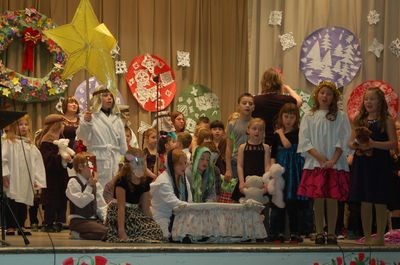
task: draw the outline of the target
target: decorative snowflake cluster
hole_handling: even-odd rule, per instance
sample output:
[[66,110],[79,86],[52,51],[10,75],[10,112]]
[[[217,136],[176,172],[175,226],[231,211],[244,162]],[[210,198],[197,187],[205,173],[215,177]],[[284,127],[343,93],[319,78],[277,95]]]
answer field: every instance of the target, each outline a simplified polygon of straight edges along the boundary
[[181,51],[177,51],[177,61],[178,61],[177,65],[179,66],[186,67],[190,67],[190,54],[189,52]]
[[293,32],[289,32],[282,35],[279,35],[280,42],[282,47],[284,51],[293,47],[297,45],[296,44],[294,40]]
[[268,24],[271,25],[279,25],[280,27],[282,19],[283,15],[283,12],[281,11],[271,11],[269,17],[269,19]]
[[115,69],[116,74],[122,74],[127,73],[127,68],[126,63],[125,61],[121,61],[117,60],[116,62],[115,60],[115,67],[116,71]]
[[393,54],[398,58],[400,57],[400,40],[398,37],[397,39],[392,41],[389,47]]
[[380,20],[379,16],[380,16],[378,12],[375,10],[370,10],[368,14],[367,18],[369,25],[377,24]]
[[374,53],[377,58],[379,58],[381,53],[382,52],[384,48],[383,44],[379,42],[376,38],[374,38],[373,43],[369,46],[368,51]]

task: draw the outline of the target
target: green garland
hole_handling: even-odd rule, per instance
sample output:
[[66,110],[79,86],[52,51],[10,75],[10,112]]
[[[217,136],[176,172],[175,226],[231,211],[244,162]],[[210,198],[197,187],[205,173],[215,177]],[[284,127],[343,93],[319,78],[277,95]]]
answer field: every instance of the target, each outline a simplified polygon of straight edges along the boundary
[[36,9],[28,8],[24,10],[14,11],[7,11],[3,13],[0,19],[0,53],[5,52],[14,39],[23,37],[23,31],[28,28],[39,31],[40,35],[39,41],[47,45],[47,50],[51,53],[54,58],[54,66],[50,72],[42,78],[29,77],[6,67],[0,59],[0,91],[1,95],[14,100],[27,103],[48,101],[57,99],[63,95],[71,80],[62,78],[61,74],[64,68],[65,60],[65,55],[59,46],[54,42],[41,33],[45,30],[57,27],[51,20],[51,19],[40,13]]

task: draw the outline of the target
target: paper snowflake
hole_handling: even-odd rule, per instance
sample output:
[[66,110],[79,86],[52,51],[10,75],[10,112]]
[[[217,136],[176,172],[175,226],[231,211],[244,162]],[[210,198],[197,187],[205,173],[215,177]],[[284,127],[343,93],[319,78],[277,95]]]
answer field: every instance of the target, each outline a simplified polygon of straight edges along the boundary
[[116,74],[122,74],[127,73],[127,69],[126,62],[124,61],[115,61],[115,64]]
[[279,25],[279,26],[281,25],[282,17],[283,12],[281,11],[271,11],[269,17],[269,19],[268,24],[271,25]]
[[118,45],[117,43],[111,51],[111,54],[112,58],[116,58],[117,55],[119,55],[120,47]]
[[280,35],[279,36],[280,42],[282,47],[284,51],[293,47],[297,45],[296,44],[294,40],[294,37],[292,32],[291,32]]
[[397,39],[392,41],[389,47],[393,54],[398,58],[400,57],[400,40],[398,37]]
[[380,16],[378,12],[375,10],[370,10],[368,14],[367,19],[369,23],[369,25],[377,24],[380,20],[379,16]]
[[190,67],[190,54],[189,52],[181,51],[177,51],[177,61],[178,61],[177,65],[179,66],[186,67]]
[[374,37],[373,43],[369,46],[368,51],[374,53],[377,58],[379,58],[381,53],[384,48],[383,44],[382,44],[375,38]]

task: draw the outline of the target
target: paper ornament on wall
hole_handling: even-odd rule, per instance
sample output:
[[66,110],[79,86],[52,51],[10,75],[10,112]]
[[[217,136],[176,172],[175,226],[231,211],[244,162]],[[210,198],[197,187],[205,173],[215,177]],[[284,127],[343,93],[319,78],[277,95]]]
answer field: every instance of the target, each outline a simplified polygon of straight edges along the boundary
[[363,96],[366,90],[371,87],[378,87],[384,92],[386,101],[388,105],[389,109],[389,113],[394,119],[397,117],[398,107],[398,95],[394,92],[393,88],[389,84],[382,81],[374,80],[363,82],[363,83],[359,85],[352,91],[347,104],[347,110],[350,120],[352,120],[356,117],[363,102]]
[[369,46],[368,51],[374,53],[377,58],[379,58],[381,53],[382,52],[384,48],[383,44],[382,44],[375,38],[374,37],[373,43]]
[[279,25],[279,26],[281,25],[282,17],[283,12],[281,11],[271,11],[269,17],[268,24],[271,25]]
[[391,51],[397,58],[400,57],[400,40],[398,37],[397,39],[392,41],[389,47]]
[[292,32],[291,32],[280,35],[279,34],[279,39],[282,47],[284,51],[293,47],[297,45],[296,44],[294,40],[294,37]]
[[370,25],[377,24],[380,20],[379,16],[380,16],[378,12],[375,10],[370,10],[367,16],[367,20],[369,24]]
[[177,65],[179,66],[186,67],[190,67],[190,54],[189,52],[181,51],[177,51]]
[[212,121],[220,118],[220,106],[218,97],[208,88],[202,85],[197,84],[190,85],[182,91],[178,99],[177,106],[177,110],[183,113],[186,121],[186,129],[190,132],[194,132],[195,126],[197,121],[199,117],[204,116],[208,117]]
[[330,80],[336,83],[337,87],[343,87],[348,84],[352,80],[359,70],[362,62],[360,45],[356,36],[347,29],[338,27],[320,28],[307,36],[302,45],[300,57],[300,67],[308,81],[315,85],[319,84],[322,80]]
[[116,74],[122,74],[127,73],[127,68],[126,63],[125,61],[121,61],[117,60],[116,62],[115,60],[115,64]]
[[305,113],[308,113],[314,104],[313,98],[312,98],[311,94],[300,89],[297,89],[295,90],[302,99],[302,105],[300,108],[300,115],[301,119],[303,117]]
[[[77,100],[79,104],[79,107],[81,112],[85,111],[87,106],[86,91],[86,81],[82,81],[77,87],[74,95]],[[92,95],[96,87],[100,85],[100,82],[97,81],[95,77],[91,77],[88,81],[89,81],[89,87],[90,99],[92,99]],[[125,102],[120,93],[117,89],[117,94],[115,99],[115,103],[118,104],[126,104],[123,102]]]
[[[128,68],[128,71],[125,78],[131,91],[131,92],[142,108],[151,112],[156,112],[160,110],[163,110],[169,106],[175,96],[176,90],[175,77],[174,73],[164,60],[154,55],[145,54],[137,57],[133,59]],[[158,104],[157,101],[157,96],[158,98]]]

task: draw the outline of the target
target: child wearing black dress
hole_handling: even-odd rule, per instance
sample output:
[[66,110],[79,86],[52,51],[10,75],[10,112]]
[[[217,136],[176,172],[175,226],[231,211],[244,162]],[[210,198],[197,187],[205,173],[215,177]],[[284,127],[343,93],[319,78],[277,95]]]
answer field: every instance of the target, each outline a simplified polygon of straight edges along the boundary
[[[361,211],[362,223],[365,239],[365,244],[370,245],[384,245],[384,234],[387,221],[387,206],[390,202],[392,198],[393,178],[393,165],[390,153],[390,149],[395,149],[397,144],[395,125],[389,115],[384,93],[377,87],[371,87],[365,92],[360,110],[353,123],[353,129],[349,144],[351,148],[356,150],[353,161],[352,167],[350,187],[350,201],[361,202]],[[355,128],[365,126],[372,132],[368,143],[362,144],[356,141]],[[377,235],[375,239],[371,241],[371,232],[373,207],[375,205],[377,226]],[[372,150],[372,154],[363,154],[365,150]]]

